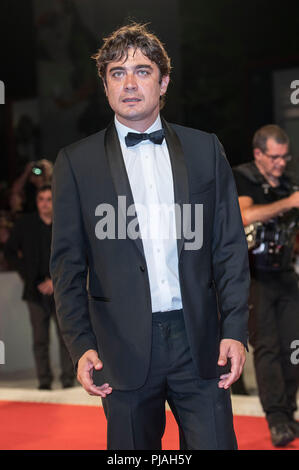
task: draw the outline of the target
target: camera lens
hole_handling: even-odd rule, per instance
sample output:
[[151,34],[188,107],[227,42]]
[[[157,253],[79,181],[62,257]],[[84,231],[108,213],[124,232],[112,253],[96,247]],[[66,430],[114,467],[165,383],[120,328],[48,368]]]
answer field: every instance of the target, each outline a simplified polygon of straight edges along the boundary
[[32,169],[32,173],[35,175],[40,176],[42,173],[42,168],[38,166],[34,166]]

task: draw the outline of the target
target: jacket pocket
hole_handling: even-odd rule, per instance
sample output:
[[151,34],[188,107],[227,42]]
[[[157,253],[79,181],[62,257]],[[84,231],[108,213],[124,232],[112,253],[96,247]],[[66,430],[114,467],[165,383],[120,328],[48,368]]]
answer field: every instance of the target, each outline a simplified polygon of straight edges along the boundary
[[111,300],[110,298],[102,296],[94,296],[89,294],[88,297],[88,298],[92,300],[106,302],[110,302]]

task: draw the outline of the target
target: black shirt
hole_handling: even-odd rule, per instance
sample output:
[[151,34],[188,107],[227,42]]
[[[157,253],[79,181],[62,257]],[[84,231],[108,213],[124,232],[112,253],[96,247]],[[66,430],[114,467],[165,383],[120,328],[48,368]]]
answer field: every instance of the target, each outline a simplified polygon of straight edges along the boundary
[[[279,184],[276,188],[271,186],[260,172],[253,161],[233,168],[233,172],[239,197],[246,196],[252,198],[254,204],[269,204],[289,196],[293,191],[293,187],[291,182],[288,177],[282,175],[279,180]],[[269,268],[269,272],[266,272],[268,268],[263,264],[265,260],[261,255],[253,255],[250,251],[249,256],[252,276],[258,278],[263,279],[272,278],[279,275],[283,271],[288,271],[293,269],[292,264],[292,258],[293,246],[285,246],[283,249],[283,259],[281,262],[281,268],[277,268],[277,271]],[[291,219],[298,218],[298,212],[294,210],[288,212],[282,217],[276,217],[263,224],[269,230],[274,231],[275,227],[279,220]]]
[[254,162],[251,162],[237,166],[233,170],[239,198],[242,196],[247,196],[253,199],[254,204],[268,204],[289,196],[291,192],[291,185],[289,179],[283,175],[279,178],[279,186],[275,187],[271,186],[259,171]]

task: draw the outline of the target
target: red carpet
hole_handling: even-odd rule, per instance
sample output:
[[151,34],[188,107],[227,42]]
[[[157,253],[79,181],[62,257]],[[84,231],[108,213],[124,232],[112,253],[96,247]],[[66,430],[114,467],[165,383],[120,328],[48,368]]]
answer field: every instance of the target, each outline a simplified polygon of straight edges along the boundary
[[[103,409],[99,407],[87,406],[35,403],[0,401],[0,450],[98,450],[106,448],[106,423]],[[235,416],[235,429],[240,450],[260,450],[275,449],[271,444],[265,419],[259,417]],[[178,433],[176,424],[171,412],[167,412],[167,423],[163,441],[163,450],[178,450]],[[299,449],[299,438],[283,449]]]

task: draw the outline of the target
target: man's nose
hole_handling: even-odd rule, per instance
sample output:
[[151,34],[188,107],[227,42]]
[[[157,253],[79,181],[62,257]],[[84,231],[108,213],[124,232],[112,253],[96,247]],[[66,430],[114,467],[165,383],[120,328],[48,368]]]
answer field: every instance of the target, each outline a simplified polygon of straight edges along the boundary
[[124,84],[124,88],[128,90],[133,90],[137,88],[137,83],[136,78],[133,73],[128,73],[126,76],[125,82]]
[[287,163],[285,159],[281,158],[279,160],[279,165],[281,169],[285,168]]

